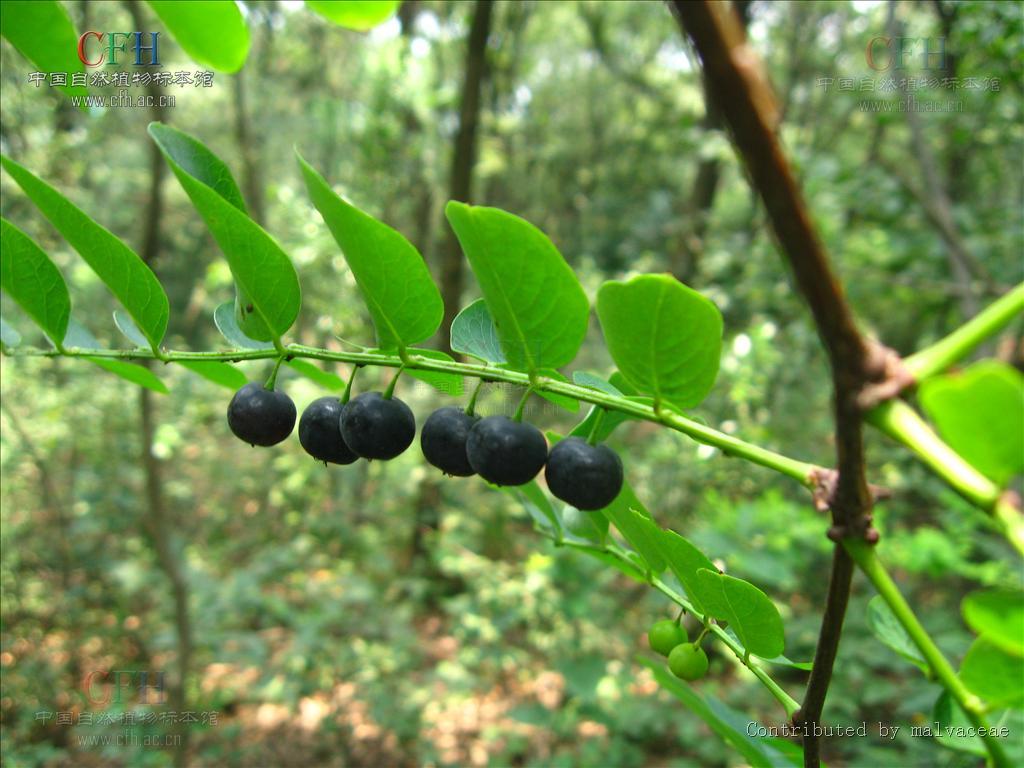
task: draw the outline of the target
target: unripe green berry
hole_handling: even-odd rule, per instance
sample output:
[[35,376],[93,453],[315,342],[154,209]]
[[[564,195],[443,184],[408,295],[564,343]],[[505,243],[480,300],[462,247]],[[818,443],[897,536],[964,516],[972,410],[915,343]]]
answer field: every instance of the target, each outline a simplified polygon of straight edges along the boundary
[[685,628],[675,621],[671,620],[662,620],[653,624],[648,631],[648,641],[652,650],[661,655],[667,657],[676,646],[686,643],[688,638]]
[[692,643],[685,643],[674,647],[668,657],[668,663],[670,670],[675,676],[688,681],[696,680],[704,676],[708,669],[708,659],[702,648]]

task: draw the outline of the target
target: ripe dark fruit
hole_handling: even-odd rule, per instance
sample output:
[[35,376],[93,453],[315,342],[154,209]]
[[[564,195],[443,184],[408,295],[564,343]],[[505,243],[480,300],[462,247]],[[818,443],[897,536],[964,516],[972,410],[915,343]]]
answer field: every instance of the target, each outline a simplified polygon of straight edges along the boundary
[[685,643],[674,648],[668,656],[668,664],[671,672],[676,676],[685,680],[691,681],[701,678],[708,672],[708,659],[703,649],[693,643]]
[[579,437],[567,437],[554,446],[548,459],[545,475],[549,489],[558,498],[581,510],[599,510],[611,503],[619,493],[623,484],[623,465],[617,454],[605,445],[592,446]]
[[685,628],[673,620],[661,620],[652,625],[648,631],[648,641],[652,650],[661,655],[668,657],[674,648],[687,642],[688,638]]
[[304,411],[299,421],[299,440],[305,451],[314,458],[320,461],[345,465],[353,463],[359,458],[347,445],[342,438],[340,428],[340,419],[343,406],[337,397],[323,397],[311,402]]
[[466,446],[466,453],[470,465],[480,476],[492,483],[505,486],[513,486],[525,484],[536,476],[547,460],[547,443],[542,433],[530,424],[514,421],[504,416],[491,416],[478,421],[470,431]]
[[296,409],[292,400],[282,391],[269,391],[258,383],[250,382],[236,392],[229,405],[227,415],[229,427],[236,436],[251,445],[271,446],[283,441],[291,434],[296,418]]
[[415,437],[415,420],[412,412],[406,404],[397,398],[385,399],[379,392],[368,392],[359,395],[344,406],[340,418],[340,429],[343,440],[352,451],[359,456],[370,459],[392,459],[407,449]]
[[437,410],[428,417],[421,430],[421,447],[424,455],[428,462],[448,475],[464,477],[476,474],[466,455],[467,438],[473,426],[479,421],[479,417],[471,416],[460,408],[448,405]]

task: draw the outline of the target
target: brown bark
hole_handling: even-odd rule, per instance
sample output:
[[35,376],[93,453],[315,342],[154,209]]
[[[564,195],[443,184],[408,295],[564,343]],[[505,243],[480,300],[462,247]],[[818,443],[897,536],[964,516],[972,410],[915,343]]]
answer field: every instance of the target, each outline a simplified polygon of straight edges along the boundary
[[[481,94],[486,67],[486,47],[491,24],[493,5],[492,0],[476,0],[466,49],[465,72],[461,96],[459,125],[453,152],[450,179],[450,199],[470,203],[472,186],[472,173],[476,158]],[[450,353],[450,331],[452,322],[460,309],[464,278],[464,257],[451,228],[441,259],[441,292],[445,307],[439,347]]]

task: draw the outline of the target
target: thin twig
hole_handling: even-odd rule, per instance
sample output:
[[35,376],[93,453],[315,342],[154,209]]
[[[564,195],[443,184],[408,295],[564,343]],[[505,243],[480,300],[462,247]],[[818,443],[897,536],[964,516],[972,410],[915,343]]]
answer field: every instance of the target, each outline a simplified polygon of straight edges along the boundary
[[[769,215],[776,236],[791,267],[798,286],[809,305],[830,361],[833,381],[838,475],[829,503],[834,523],[828,534],[839,543],[847,537],[877,538],[871,524],[872,495],[865,478],[860,395],[867,382],[883,377],[882,366],[859,333],[777,137],[779,114],[772,92],[759,63],[730,7],[725,3],[673,0],[672,4],[684,30],[692,40],[702,60],[708,93],[714,98]],[[819,721],[838,647],[851,580],[850,560],[837,549],[833,560],[828,597],[804,706],[794,719],[804,731],[804,765],[817,767],[819,747],[814,726]]]

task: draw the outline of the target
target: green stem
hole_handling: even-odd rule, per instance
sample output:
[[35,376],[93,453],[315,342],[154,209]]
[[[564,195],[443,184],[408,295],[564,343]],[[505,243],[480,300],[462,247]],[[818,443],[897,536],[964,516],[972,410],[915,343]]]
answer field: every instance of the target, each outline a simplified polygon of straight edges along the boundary
[[[716,636],[724,645],[730,649],[743,666],[747,667],[784,708],[789,719],[800,708],[800,704],[781,688],[764,669],[754,662],[740,643],[728,634],[717,624],[707,623],[705,629]],[[612,556],[635,569],[635,565],[619,547],[600,546],[572,541],[560,541],[553,535],[542,531],[541,535],[560,546],[564,546],[582,551],[590,551]],[[700,616],[691,603],[656,576],[648,581],[652,586],[681,608],[695,615]]]
[[465,411],[466,415],[473,416],[475,413],[475,406],[484,382],[482,378],[478,380]]
[[1022,283],[994,302],[958,329],[934,344],[904,359],[904,366],[915,379],[919,381],[941,372],[967,355],[980,343],[1002,329],[1018,314],[1024,310],[1024,283]]
[[598,431],[605,416],[606,412],[602,407],[598,412],[587,439],[587,443],[592,446],[597,443],[597,439]]
[[[706,635],[710,632],[710,627],[714,625],[707,623],[703,628],[696,639],[692,642],[694,646],[699,646],[703,640]],[[744,658],[749,662],[749,653],[745,651],[744,654]]]
[[[984,712],[984,704],[979,698],[968,690],[932,639],[926,629],[921,625],[895,583],[878,558],[874,547],[859,539],[846,539],[843,544],[853,559],[875,587],[894,615],[924,657],[936,678],[957,702],[976,729],[989,728]],[[982,737],[993,764],[999,767],[1008,766],[1009,762],[999,741],[990,734]]]
[[359,365],[354,366],[346,384],[346,386],[341,398],[341,404],[347,404],[351,397],[354,381],[359,370]]
[[516,422],[521,422],[523,415],[526,403],[533,392],[534,388],[532,384],[527,388],[520,401],[515,412],[512,420]]
[[968,501],[991,515],[1004,534],[1017,550],[1024,554],[1024,521],[996,484],[980,473],[944,442],[924,421],[912,407],[902,400],[890,400],[879,405],[866,415],[866,420],[886,434],[909,448],[932,470]]
[[392,397],[398,380],[405,369],[405,365],[404,364],[398,368],[398,369],[385,391],[383,396],[385,400],[390,400]]
[[[546,379],[537,383],[533,389],[561,395],[626,414],[635,419],[658,423],[690,437],[698,442],[718,448],[725,454],[741,458],[788,476],[808,488],[814,488],[816,475],[824,470],[819,466],[791,458],[731,436],[668,410],[656,414],[651,407],[625,398],[567,382]],[[526,373],[482,365],[434,359],[407,354],[406,368],[437,372],[529,387],[530,379]],[[399,367],[404,364],[400,357],[383,353],[334,351],[294,344],[286,346],[286,353],[291,357],[381,367]],[[69,349],[61,353],[56,350],[19,347],[6,353],[12,357],[95,357],[126,360],[153,359],[152,351],[143,349],[121,350]],[[244,349],[224,352],[168,351],[165,357],[170,361],[216,361],[235,362],[269,359],[279,356],[274,349]]]
[[278,374],[281,366],[286,357],[282,356],[277,358],[275,365],[270,376],[265,383],[264,388],[269,391],[273,391],[275,387]]

